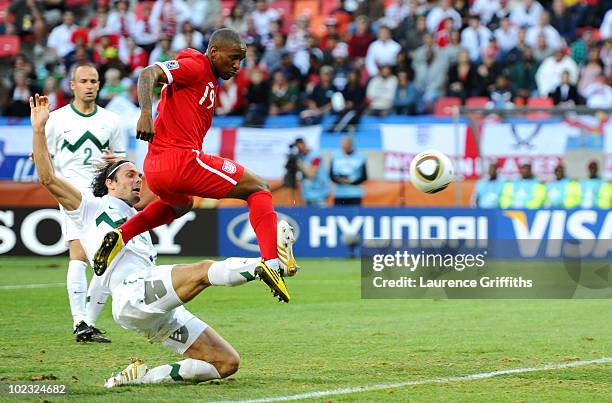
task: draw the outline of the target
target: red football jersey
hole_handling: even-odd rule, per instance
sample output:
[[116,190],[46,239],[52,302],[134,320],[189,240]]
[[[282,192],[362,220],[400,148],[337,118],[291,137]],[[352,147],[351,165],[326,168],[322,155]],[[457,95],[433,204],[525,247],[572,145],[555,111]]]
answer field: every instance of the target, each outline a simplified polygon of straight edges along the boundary
[[181,148],[201,150],[204,137],[211,126],[213,117],[216,93],[218,89],[217,80],[212,71],[212,67],[208,57],[194,49],[189,48],[180,52],[175,60],[155,63],[166,73],[168,83],[162,90],[154,127],[155,133],[153,141],[150,146],[155,149],[166,148]]

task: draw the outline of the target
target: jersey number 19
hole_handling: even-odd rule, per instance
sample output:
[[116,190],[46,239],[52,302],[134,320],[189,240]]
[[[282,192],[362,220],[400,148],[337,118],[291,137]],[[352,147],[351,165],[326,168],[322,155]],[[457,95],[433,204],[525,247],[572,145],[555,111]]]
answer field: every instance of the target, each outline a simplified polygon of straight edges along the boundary
[[209,99],[210,103],[211,104],[207,105],[207,109],[210,109],[214,107],[215,99],[215,91],[208,86],[207,87],[206,85],[204,94],[200,100],[199,99],[199,104],[202,105],[207,101],[207,97]]

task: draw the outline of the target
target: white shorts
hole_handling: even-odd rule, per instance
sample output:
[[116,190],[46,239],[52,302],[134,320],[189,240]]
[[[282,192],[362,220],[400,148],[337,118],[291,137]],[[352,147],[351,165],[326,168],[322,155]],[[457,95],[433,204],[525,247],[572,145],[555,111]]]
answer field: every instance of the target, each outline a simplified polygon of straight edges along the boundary
[[112,306],[113,316],[116,322],[124,328],[135,331],[146,337],[152,342],[161,342],[169,349],[181,355],[189,348],[208,326],[207,324],[195,316],[183,307],[183,302],[178,298],[172,285],[171,272],[174,265],[163,265],[161,266],[152,266],[148,269],[131,274],[113,290],[112,296],[113,300]]
[[60,205],[60,210],[62,218],[61,227],[62,233],[64,237],[67,247],[69,242],[69,241],[76,240],[80,239],[81,235],[81,229],[71,218],[67,216],[65,209]]

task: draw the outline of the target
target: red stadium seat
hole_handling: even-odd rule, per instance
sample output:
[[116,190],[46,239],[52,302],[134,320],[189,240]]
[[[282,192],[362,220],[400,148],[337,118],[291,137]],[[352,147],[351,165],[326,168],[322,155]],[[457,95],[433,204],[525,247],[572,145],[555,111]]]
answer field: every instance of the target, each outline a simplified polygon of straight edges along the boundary
[[465,107],[485,108],[489,102],[489,98],[485,97],[471,97],[466,100]]
[[434,113],[435,116],[452,116],[452,107],[459,106],[461,105],[461,99],[457,97],[440,97],[436,102]]
[[20,41],[19,36],[15,35],[0,35],[0,57],[13,57],[20,53]]
[[327,16],[331,15],[334,11],[338,9],[339,3],[337,0],[323,0],[321,4],[321,15],[326,16]]
[[[553,99],[546,97],[532,97],[527,100],[526,107],[550,108],[552,109],[554,106]],[[544,112],[533,112],[527,114],[527,118],[537,120],[542,119],[546,119],[550,118],[551,114]]]

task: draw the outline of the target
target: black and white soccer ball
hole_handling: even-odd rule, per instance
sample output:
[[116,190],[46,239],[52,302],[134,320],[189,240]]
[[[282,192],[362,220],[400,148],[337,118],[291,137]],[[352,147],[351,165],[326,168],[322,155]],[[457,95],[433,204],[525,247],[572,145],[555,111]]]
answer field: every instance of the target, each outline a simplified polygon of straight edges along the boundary
[[453,179],[454,175],[454,169],[451,160],[442,152],[435,150],[429,150],[420,153],[414,157],[410,165],[410,178],[413,185],[419,190],[426,193],[436,193],[446,189]]

